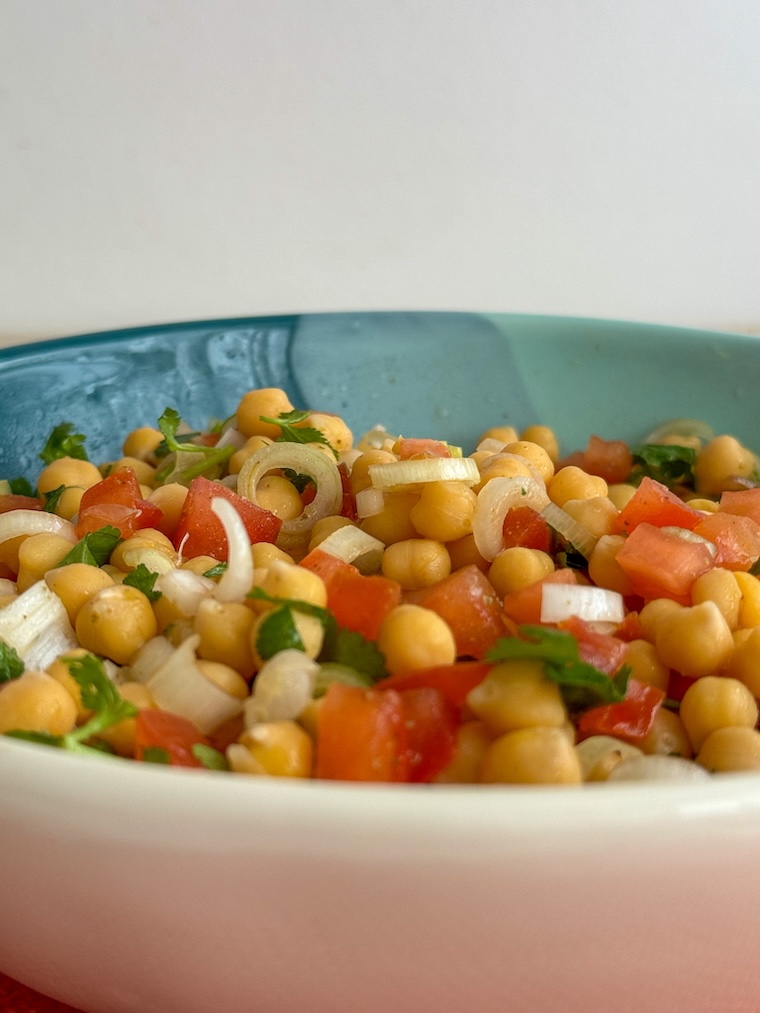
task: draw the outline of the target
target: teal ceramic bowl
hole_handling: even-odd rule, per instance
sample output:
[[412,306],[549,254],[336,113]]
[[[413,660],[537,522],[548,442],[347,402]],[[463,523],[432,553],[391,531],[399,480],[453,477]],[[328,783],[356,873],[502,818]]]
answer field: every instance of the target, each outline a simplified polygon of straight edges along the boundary
[[[0,736],[0,971],[90,1013],[471,1013],[757,1013],[757,913],[760,908],[760,777],[728,774],[705,782],[605,784],[586,790],[484,786],[395,786],[294,782],[86,759]],[[37,474],[39,450],[53,425],[65,419],[86,435],[92,459],[112,459],[128,429],[155,422],[168,404],[197,426],[234,412],[239,397],[252,386],[284,386],[294,404],[342,414],[357,434],[380,422],[404,435],[442,437],[471,449],[484,428],[501,423],[544,423],[556,429],[566,452],[584,446],[590,434],[636,440],[665,418],[696,416],[760,449],[755,406],[760,380],[760,343],[747,337],[612,322],[484,314],[393,313],[302,316],[181,324],[74,338],[0,351],[1,478]]]

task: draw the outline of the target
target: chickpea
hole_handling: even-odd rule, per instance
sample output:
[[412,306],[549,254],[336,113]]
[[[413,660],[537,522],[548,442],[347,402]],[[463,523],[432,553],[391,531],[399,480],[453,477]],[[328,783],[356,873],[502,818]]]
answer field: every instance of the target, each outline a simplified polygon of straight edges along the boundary
[[384,656],[389,673],[441,665],[452,664],[456,657],[456,647],[453,633],[447,623],[434,611],[412,604],[401,604],[391,609],[383,620],[377,640],[378,647]]
[[625,596],[632,594],[633,588],[629,577],[618,563],[616,558],[618,553],[625,543],[626,539],[623,535],[604,534],[600,537],[591,553],[588,563],[588,570],[590,578],[597,586],[615,591]]
[[613,524],[619,512],[608,496],[596,496],[586,499],[571,499],[564,502],[562,509],[593,535],[597,538],[611,535]]
[[526,727],[562,727],[567,719],[567,712],[558,686],[544,677],[543,662],[529,660],[503,662],[493,666],[487,676],[467,695],[467,705],[471,712],[481,720],[491,732],[498,735]]
[[483,783],[566,784],[580,784],[582,780],[581,766],[575,751],[563,730],[555,727],[530,727],[507,733],[499,737],[488,747],[483,763],[481,778]]
[[148,598],[136,588],[126,585],[115,585],[103,589],[88,598],[78,611],[75,626],[78,640],[82,646],[96,654],[109,658],[118,664],[125,665],[142,645],[158,633],[157,621]]
[[748,478],[757,467],[757,461],[754,454],[746,448],[733,436],[722,435],[714,438],[698,453],[694,465],[694,472],[697,491],[703,494],[716,495],[727,490],[742,489],[742,484],[737,479]]
[[514,546],[501,551],[492,562],[488,575],[490,581],[499,596],[504,597],[542,579],[555,570],[552,557],[540,550],[526,548],[521,546]]
[[500,442],[504,445],[518,441],[518,434],[516,430],[513,426],[499,426],[490,428],[481,435],[478,441],[479,444],[488,439]]
[[[134,757],[136,749],[136,717],[129,717],[105,729],[98,736],[112,747],[118,755],[129,758]],[[150,693],[145,686],[137,682],[129,682],[119,685],[119,693],[124,700],[131,703],[139,709],[149,708],[155,706]]]
[[417,536],[417,532],[411,519],[411,512],[418,500],[418,493],[388,493],[385,497],[383,509],[377,514],[363,519],[360,524],[360,528],[387,545]]
[[79,510],[82,498],[86,490],[82,487],[68,486],[63,491],[57,502],[54,510],[55,514],[68,520],[73,520],[76,516]]
[[279,560],[286,563],[294,564],[293,557],[272,543],[264,542],[252,544],[251,551],[255,570],[268,568],[274,560]]
[[461,784],[466,783],[474,784],[480,782],[480,773],[486,752],[493,739],[493,735],[482,721],[470,720],[461,724],[457,730],[454,754],[449,762],[432,780],[436,783]]
[[236,744],[228,747],[227,756],[233,771],[263,776],[277,776],[303,778],[311,776],[313,761],[313,742],[308,733],[293,720],[262,722],[243,733]]
[[163,440],[163,434],[156,428],[146,426],[135,429],[127,435],[122,446],[122,451],[125,456],[143,461],[147,461],[154,453]]
[[602,735],[593,735],[575,746],[575,750],[581,769],[583,782],[593,782],[606,781],[612,769],[625,759],[641,756],[642,752],[639,748],[610,736]]
[[86,490],[102,480],[102,475],[96,466],[90,462],[69,457],[63,457],[55,460],[43,468],[37,480],[37,487],[40,495],[51,492],[62,486],[75,486]]
[[535,474],[531,464],[524,458],[518,455],[503,452],[495,454],[490,454],[483,462],[479,463],[480,481],[473,487],[476,493],[480,492],[487,482],[496,477],[516,477],[523,478],[527,477],[534,478]]
[[680,716],[694,752],[698,752],[709,735],[718,729],[731,726],[754,727],[758,718],[758,706],[749,689],[742,683],[730,677],[707,676],[699,679],[686,690],[680,705]]
[[620,511],[624,508],[636,492],[636,487],[627,483],[614,483],[608,486],[608,497],[615,507]]
[[351,492],[355,496],[360,492],[372,486],[369,469],[372,465],[380,464],[393,463],[397,461],[397,456],[389,451],[377,449],[364,451],[353,463],[350,474],[350,484]]
[[106,587],[114,586],[114,580],[105,570],[85,563],[72,563],[48,571],[45,575],[45,580],[48,586],[58,597],[66,610],[70,622],[74,627],[78,612],[87,600]]
[[195,662],[198,670],[211,682],[224,692],[241,700],[245,699],[248,695],[248,686],[241,674],[228,665],[218,661],[200,659]]
[[342,527],[349,525],[355,526],[353,521],[346,517],[335,515],[320,518],[312,527],[310,541],[308,547],[309,552],[320,545],[330,534]]
[[669,668],[662,663],[653,644],[644,639],[634,639],[627,644],[623,661],[630,667],[632,676],[637,680],[667,691],[670,674]]
[[163,517],[156,527],[167,535],[171,535],[177,526],[184,503],[188,493],[188,488],[178,483],[168,483],[153,490],[147,499],[162,511]]
[[322,607],[327,606],[327,590],[324,580],[317,574],[303,567],[278,559],[273,559],[268,567],[266,575],[260,585],[265,592],[273,597],[307,602]]
[[727,669],[727,674],[745,685],[755,698],[760,698],[760,625],[751,629],[737,631],[734,637],[735,647]]
[[740,628],[751,628],[760,625],[760,580],[752,574],[741,572],[734,572],[734,578],[739,588],[741,597],[740,602],[738,620]]
[[197,656],[201,659],[220,662],[237,671],[246,679],[253,675],[255,665],[251,642],[251,635],[256,616],[245,604],[237,602],[223,602],[207,597],[201,601],[194,619],[194,630],[200,637],[200,642],[197,648]]
[[685,607],[670,599],[665,598],[653,599],[645,604],[639,613],[639,620],[644,638],[654,643],[658,627],[665,618]]
[[142,562],[153,572],[162,572],[176,564],[177,554],[171,541],[167,536],[158,530],[145,528],[126,538],[118,544],[111,554],[110,563],[125,573],[129,572]]
[[680,609],[664,615],[657,625],[655,635],[655,647],[663,664],[690,678],[698,678],[718,672],[728,663],[734,647],[731,631],[722,613],[714,601],[706,600],[697,605]]
[[468,535],[472,529],[472,521],[477,501],[477,494],[462,482],[450,481],[428,482],[422,488],[419,499],[410,512],[410,520],[421,537],[443,542],[455,541]]
[[693,583],[691,591],[692,604],[696,605],[704,601],[713,601],[721,612],[725,619],[727,624],[732,631],[737,629],[739,625],[739,618],[742,595],[733,571],[716,567],[700,575]]
[[111,473],[126,468],[131,469],[135,474],[140,485],[148,487],[151,491],[155,480],[156,468],[145,460],[141,460],[135,457],[126,456],[112,463]]
[[251,456],[259,451],[273,442],[271,438],[260,435],[256,435],[248,438],[242,447],[234,452],[231,456],[228,462],[228,470],[230,474],[235,475],[239,474],[243,465]]
[[256,499],[259,506],[264,509],[268,510],[284,521],[295,519],[300,516],[303,510],[303,502],[295,486],[285,478],[277,475],[265,475],[259,482],[256,489]]
[[524,459],[539,473],[545,484],[550,482],[554,474],[554,464],[550,456],[544,448],[537,444],[524,439],[508,443],[504,449],[504,453],[513,454]]
[[321,432],[330,446],[337,454],[350,450],[353,444],[353,434],[343,419],[336,415],[332,414],[316,412],[311,412],[302,423],[296,423],[296,428],[313,428]]
[[[71,696],[75,703],[77,712],[76,721],[81,722],[86,720],[91,716],[91,711],[83,706],[81,698],[81,688],[71,674],[68,666],[63,656],[56,659],[47,667],[46,672],[63,686]],[[66,652],[65,659],[80,658],[90,654],[82,648],[76,648]]]
[[690,741],[682,720],[678,714],[665,707],[660,707],[656,713],[648,734],[640,742],[640,748],[644,753],[671,756],[679,756],[690,760],[693,755]]
[[405,589],[421,589],[432,586],[449,575],[451,571],[451,560],[443,543],[429,539],[417,538],[397,542],[387,547],[382,559],[382,572],[384,576],[396,581]]
[[696,758],[698,763],[711,772],[760,771],[760,732],[753,728],[742,726],[733,726],[716,729],[705,739]]
[[50,533],[40,533],[27,537],[19,546],[18,552],[19,566],[17,581],[17,586],[19,593],[25,591],[38,581],[42,579],[47,571],[57,566],[70,551],[74,542],[62,535]]
[[23,675],[4,684],[0,691],[0,734],[13,730],[47,733],[53,735],[64,735],[74,728],[77,717],[77,706],[72,696],[61,683],[44,672],[29,669]]
[[554,465],[559,461],[559,444],[556,436],[551,428],[541,425],[533,425],[526,428],[520,435],[520,440],[530,442],[538,445],[545,451]]
[[237,412],[237,428],[247,437],[262,435],[274,440],[281,434],[281,427],[275,424],[263,422],[261,416],[276,419],[282,414],[293,410],[293,406],[284,391],[278,388],[262,388],[247,392],[242,398],[238,405]]
[[608,497],[608,486],[605,480],[599,477],[590,475],[576,466],[569,465],[556,472],[548,487],[548,493],[551,501],[562,508],[568,500],[589,499],[597,497]]
[[459,539],[446,543],[446,547],[450,557],[452,572],[469,565],[474,565],[484,573],[488,572],[491,564],[482,556],[477,547],[473,535],[469,534]]

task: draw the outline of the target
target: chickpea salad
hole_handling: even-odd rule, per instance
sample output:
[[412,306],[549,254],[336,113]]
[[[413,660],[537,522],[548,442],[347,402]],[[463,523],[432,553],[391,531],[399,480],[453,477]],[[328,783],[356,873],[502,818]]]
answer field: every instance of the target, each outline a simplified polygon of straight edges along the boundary
[[557,434],[544,425],[489,428],[474,448],[460,448],[430,434],[397,435],[379,426],[357,439],[338,415],[295,408],[281,389],[248,391],[229,418],[193,431],[171,407],[156,422],[126,434],[120,460],[94,463],[72,423],[57,424],[39,455],[43,465],[35,481],[8,477],[0,482],[0,733],[83,754],[268,777],[408,783],[561,784],[647,779],[707,779],[720,772],[760,770],[760,475],[756,455],[731,435],[714,435],[703,422],[683,419],[665,423],[636,445],[594,434],[584,449],[562,456]]

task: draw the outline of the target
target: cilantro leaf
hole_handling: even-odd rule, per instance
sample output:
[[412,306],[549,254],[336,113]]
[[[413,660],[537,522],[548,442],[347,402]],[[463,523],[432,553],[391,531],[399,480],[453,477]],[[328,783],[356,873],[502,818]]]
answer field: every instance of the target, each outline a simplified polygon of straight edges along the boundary
[[85,439],[84,435],[73,432],[74,428],[73,424],[69,422],[64,422],[55,427],[52,431],[39,457],[45,464],[49,464],[58,459],[68,457],[84,460],[88,460],[87,454],[84,448]]
[[201,476],[217,475],[224,464],[236,450],[232,444],[221,446],[209,446],[192,442],[200,433],[177,434],[182,420],[178,412],[168,406],[158,420],[158,427],[164,437],[164,441],[157,450],[158,456],[167,456],[166,460],[156,474],[155,481],[159,484],[164,484],[170,481],[189,485],[193,478]]
[[0,684],[13,680],[22,675],[25,669],[24,663],[15,648],[0,640]]
[[331,662],[326,662],[321,664],[315,680],[314,693],[315,699],[324,696],[332,682],[337,682],[347,685],[365,689],[371,688],[375,681],[368,675],[361,672],[350,666]]
[[580,659],[577,641],[570,633],[546,627],[531,625],[519,626],[520,637],[501,638],[486,654],[486,660],[494,662],[529,659],[543,661],[545,677],[560,686],[567,705],[575,710],[582,709],[601,703],[613,703],[622,701],[625,697],[630,670],[629,666],[624,666],[612,677]]
[[696,459],[696,451],[689,447],[674,445],[650,443],[632,447],[633,466],[630,479],[635,484],[639,484],[644,477],[648,477],[670,488],[681,485],[694,485],[694,463]]
[[211,770],[229,770],[229,765],[224,754],[213,747],[201,742],[192,745],[191,750],[192,755],[201,763],[204,768]]
[[24,495],[32,497],[36,497],[37,495],[36,491],[28,480],[24,476],[20,476],[9,481],[10,490],[12,494]]
[[106,526],[83,536],[63,558],[57,566],[63,566],[72,563],[83,563],[100,567],[107,563],[113,551],[122,539],[119,530],[111,526]]
[[55,512],[61,498],[66,488],[65,484],[58,487],[44,494],[44,501],[43,510],[46,512]]
[[261,658],[266,660],[283,650],[292,649],[304,651],[305,647],[296,626],[292,609],[288,606],[282,606],[271,611],[262,621],[259,627],[256,639],[256,650]]
[[321,431],[313,427],[300,426],[299,424],[307,420],[311,413],[305,410],[295,409],[289,412],[283,412],[276,418],[260,416],[260,420],[280,427],[280,434],[274,442],[286,442],[302,444],[317,443],[329,446],[337,460],[338,454]]
[[171,760],[169,753],[165,750],[159,747],[153,746],[145,746],[142,752],[142,761],[156,764],[171,765]]
[[203,576],[211,579],[222,576],[228,567],[228,562],[222,561],[216,564],[208,570],[204,572]]
[[149,570],[145,564],[139,563],[135,568],[126,575],[123,580],[123,584],[137,588],[152,602],[156,601],[162,597],[162,593],[154,589],[154,587],[158,574]]

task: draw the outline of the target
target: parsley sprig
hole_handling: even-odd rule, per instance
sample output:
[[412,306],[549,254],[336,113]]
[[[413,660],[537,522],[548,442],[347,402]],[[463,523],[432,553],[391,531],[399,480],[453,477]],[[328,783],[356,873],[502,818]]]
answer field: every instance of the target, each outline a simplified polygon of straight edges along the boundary
[[201,434],[196,432],[184,434],[178,432],[182,420],[180,414],[168,406],[158,420],[158,427],[165,439],[156,452],[158,456],[166,456],[167,460],[156,473],[156,481],[159,485],[170,481],[188,485],[193,479],[202,475],[216,477],[220,469],[235,451],[234,445],[229,444],[222,447],[205,445],[191,442]]
[[73,563],[83,563],[99,567],[105,565],[116,547],[122,539],[119,530],[113,526],[107,525],[95,531],[85,534],[60,561],[57,565],[61,567]]
[[311,413],[306,410],[293,409],[292,411],[282,413],[276,418],[264,416],[260,416],[261,421],[280,427],[280,435],[276,437],[275,442],[286,442],[302,444],[316,443],[329,446],[336,458],[338,454],[321,431],[313,427],[299,425],[308,419]]
[[74,432],[74,425],[69,422],[62,422],[52,430],[43,449],[38,456],[46,465],[64,457],[69,457],[82,460],[89,460],[84,445],[86,436]]
[[155,583],[159,575],[152,571],[143,563],[139,563],[136,567],[125,576],[123,580],[123,584],[134,587],[139,590],[147,597],[149,601],[154,602],[162,597],[161,591],[155,589]]
[[0,684],[13,680],[21,676],[25,669],[25,665],[15,648],[7,644],[3,641],[0,641]]
[[631,482],[637,485],[647,476],[671,489],[677,486],[694,486],[694,465],[696,458],[696,451],[690,447],[666,444],[646,443],[631,448],[633,466],[630,477]]

